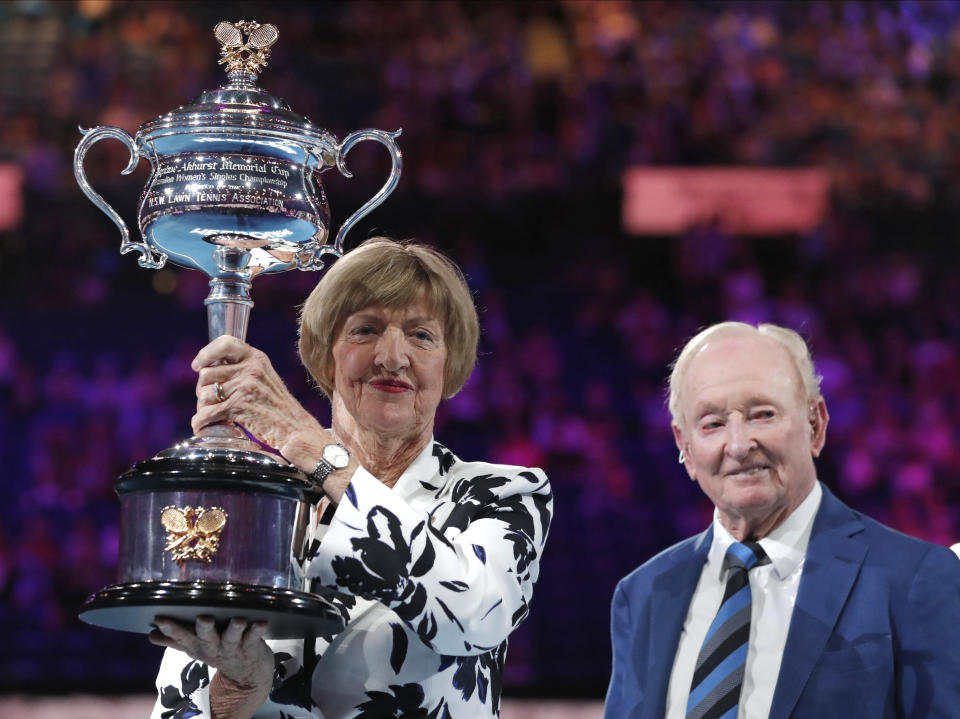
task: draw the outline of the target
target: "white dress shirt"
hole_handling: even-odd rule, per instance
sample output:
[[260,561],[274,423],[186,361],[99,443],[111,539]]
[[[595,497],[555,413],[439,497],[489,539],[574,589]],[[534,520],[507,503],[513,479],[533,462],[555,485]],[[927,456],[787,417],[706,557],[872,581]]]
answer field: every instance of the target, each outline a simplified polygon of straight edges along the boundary
[[[820,484],[816,482],[813,489],[793,513],[759,543],[771,561],[749,571],[752,600],[750,637],[738,714],[738,719],[766,719],[770,712],[812,527],[822,496]],[[715,509],[713,523],[713,540],[697,586],[693,594],[681,634],[668,688],[666,719],[684,719],[693,674],[702,643],[721,603],[727,578],[724,560],[727,549],[735,540],[719,521],[719,514]]]

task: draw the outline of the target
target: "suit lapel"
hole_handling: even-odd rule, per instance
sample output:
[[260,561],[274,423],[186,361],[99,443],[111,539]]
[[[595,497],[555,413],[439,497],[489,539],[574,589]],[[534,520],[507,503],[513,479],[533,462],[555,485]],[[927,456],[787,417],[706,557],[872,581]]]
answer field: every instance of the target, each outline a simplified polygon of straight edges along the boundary
[[823,651],[858,576],[866,553],[866,545],[853,537],[863,530],[863,525],[853,512],[836,498],[827,488],[823,486],[823,498],[811,533],[796,602],[793,612],[769,719],[787,719],[793,710],[812,672]]
[[677,548],[671,558],[672,566],[654,579],[648,616],[650,621],[649,634],[650,640],[647,667],[646,686],[649,699],[644,717],[660,719],[666,714],[666,696],[673,664],[683,625],[693,593],[697,585],[712,542],[713,533],[712,525],[692,542]]

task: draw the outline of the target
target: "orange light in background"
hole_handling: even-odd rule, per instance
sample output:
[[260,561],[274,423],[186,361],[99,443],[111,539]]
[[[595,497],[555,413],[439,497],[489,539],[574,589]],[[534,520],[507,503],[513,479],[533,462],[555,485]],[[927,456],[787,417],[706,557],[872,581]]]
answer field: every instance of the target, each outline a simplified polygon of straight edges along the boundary
[[76,8],[79,14],[89,19],[97,19],[103,17],[110,9],[112,5],[111,0],[79,0],[76,4]]
[[152,284],[155,291],[159,294],[169,294],[175,291],[178,283],[176,274],[168,269],[164,268],[156,271],[153,276]]
[[821,222],[828,206],[830,174],[822,168],[752,168],[730,167],[644,167],[627,169],[623,176],[622,225],[627,233],[639,235],[676,235],[699,225],[714,225],[731,234],[748,235],[790,234],[807,232]]
[[20,226],[23,216],[23,194],[22,190],[23,178],[23,171],[18,165],[10,163],[0,163],[0,232],[13,230]]

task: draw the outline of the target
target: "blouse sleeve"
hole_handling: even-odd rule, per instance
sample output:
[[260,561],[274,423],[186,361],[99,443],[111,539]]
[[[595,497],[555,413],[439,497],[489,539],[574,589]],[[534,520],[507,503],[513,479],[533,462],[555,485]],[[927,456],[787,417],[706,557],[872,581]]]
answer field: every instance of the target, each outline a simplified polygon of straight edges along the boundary
[[156,682],[158,697],[150,719],[165,719],[169,717],[211,717],[209,702],[209,684],[215,670],[210,669],[205,663],[194,660],[186,654],[177,650],[168,648],[164,652]]
[[435,526],[432,513],[416,509],[361,467],[355,472],[308,571],[322,584],[382,602],[394,611],[434,652],[460,657],[493,651],[527,615],[552,514],[552,495],[547,478],[541,470],[501,465],[463,465],[478,470],[448,481],[437,500],[451,500],[455,506],[441,526]]

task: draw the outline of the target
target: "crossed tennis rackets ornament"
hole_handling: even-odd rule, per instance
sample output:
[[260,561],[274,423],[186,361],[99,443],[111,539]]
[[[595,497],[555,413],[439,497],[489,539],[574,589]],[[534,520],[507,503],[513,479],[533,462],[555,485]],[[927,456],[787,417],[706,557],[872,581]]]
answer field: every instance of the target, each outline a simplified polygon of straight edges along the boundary
[[278,40],[278,29],[271,24],[261,24],[257,22],[241,20],[235,23],[224,21],[218,23],[214,30],[215,37],[221,44],[221,58],[218,63],[225,66],[228,72],[243,72],[255,74],[266,65],[270,47]]
[[163,550],[171,553],[172,559],[182,566],[187,560],[197,560],[209,563],[219,547],[220,535],[227,522],[227,514],[222,508],[216,507],[208,508],[187,506],[182,509],[172,505],[161,509],[160,520],[167,531],[167,541]]

